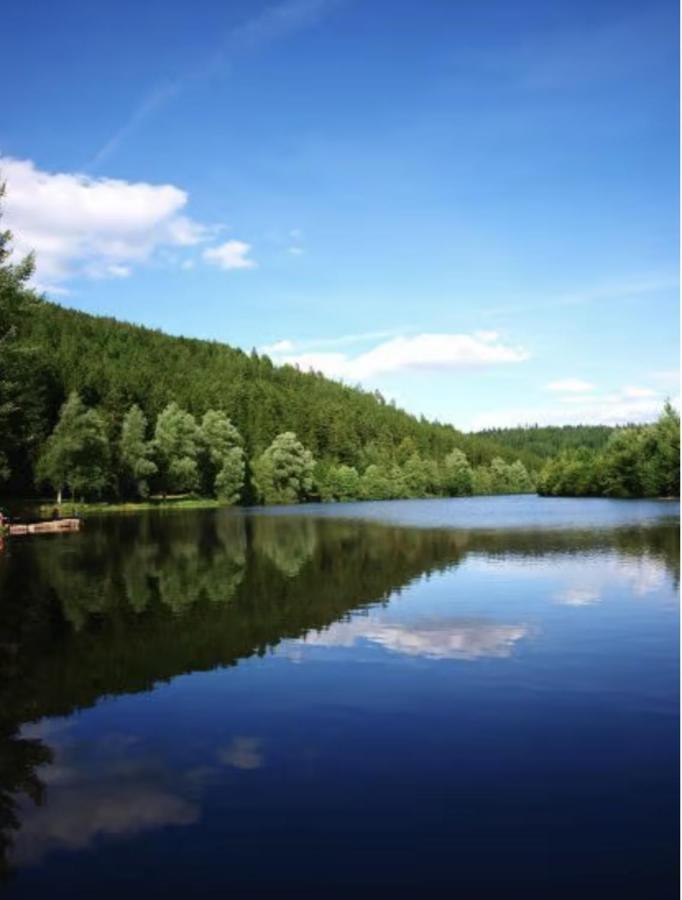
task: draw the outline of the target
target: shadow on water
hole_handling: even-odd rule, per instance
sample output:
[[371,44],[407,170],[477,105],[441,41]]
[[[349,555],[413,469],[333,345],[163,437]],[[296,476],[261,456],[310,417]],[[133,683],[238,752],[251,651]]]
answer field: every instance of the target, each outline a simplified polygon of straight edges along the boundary
[[610,529],[477,531],[419,528],[306,516],[256,516],[230,511],[92,520],[81,534],[12,543],[0,563],[0,851],[4,860],[21,821],[16,799],[22,794],[38,805],[46,795],[37,770],[52,759],[52,750],[41,740],[20,735],[21,724],[49,716],[63,716],[92,705],[105,696],[145,691],[180,674],[234,665],[253,654],[263,655],[285,639],[299,638],[343,620],[352,612],[389,602],[389,598],[419,577],[451,569],[477,554],[488,559],[553,559],[604,554],[656,561],[679,582],[679,533],[669,525],[628,526]]

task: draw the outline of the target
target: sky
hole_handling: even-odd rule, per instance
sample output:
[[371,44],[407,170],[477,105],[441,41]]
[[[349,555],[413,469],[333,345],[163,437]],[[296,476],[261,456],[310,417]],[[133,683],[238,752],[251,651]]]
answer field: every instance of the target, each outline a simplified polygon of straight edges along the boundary
[[497,0],[192,0],[26,1],[4,8],[1,68],[5,85],[0,120],[0,176],[7,182],[2,221],[15,232],[15,253],[37,252],[36,286],[59,303],[180,334],[218,340],[376,390],[409,411],[468,430],[528,423],[555,424],[650,421],[667,398],[678,399],[678,37],[678,5],[672,0],[577,0],[561,3]]

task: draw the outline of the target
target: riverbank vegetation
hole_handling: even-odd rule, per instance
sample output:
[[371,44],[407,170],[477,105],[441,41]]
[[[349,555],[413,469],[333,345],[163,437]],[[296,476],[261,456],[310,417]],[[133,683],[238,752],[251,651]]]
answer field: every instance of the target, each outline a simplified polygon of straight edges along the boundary
[[680,497],[680,418],[676,410],[668,403],[656,424],[629,427],[615,430],[602,447],[596,451],[587,447],[578,447],[564,451],[546,464],[539,474],[537,485],[539,494],[554,496],[605,496],[625,498],[642,497]]

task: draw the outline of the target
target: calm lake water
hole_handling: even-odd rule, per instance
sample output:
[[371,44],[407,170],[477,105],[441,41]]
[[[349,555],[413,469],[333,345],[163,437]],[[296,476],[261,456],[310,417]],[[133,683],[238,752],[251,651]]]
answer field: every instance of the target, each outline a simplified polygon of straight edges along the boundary
[[677,897],[679,504],[670,502],[570,500],[509,497],[139,515],[88,520],[82,533],[10,540],[0,555],[0,851],[7,897],[280,897],[639,898],[649,900]]

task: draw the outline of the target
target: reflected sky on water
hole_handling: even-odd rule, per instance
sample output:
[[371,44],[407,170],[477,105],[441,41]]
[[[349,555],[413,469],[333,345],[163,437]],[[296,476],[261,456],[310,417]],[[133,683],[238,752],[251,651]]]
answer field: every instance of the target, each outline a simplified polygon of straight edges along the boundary
[[676,888],[679,506],[669,502],[545,501],[526,497],[359,505],[269,511],[209,511],[89,520],[81,533],[10,542],[0,560],[2,712],[0,744],[0,830],[8,897],[118,895],[123,890],[179,897],[196,890],[198,871],[204,895],[341,897],[368,886],[376,896],[492,896],[501,891],[524,897],[672,897]]

